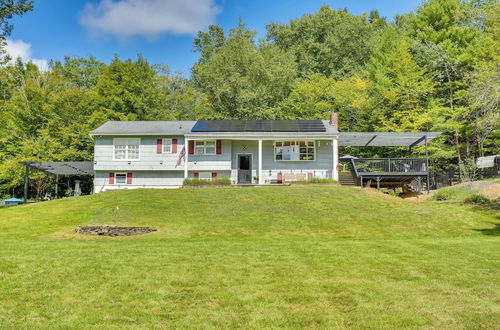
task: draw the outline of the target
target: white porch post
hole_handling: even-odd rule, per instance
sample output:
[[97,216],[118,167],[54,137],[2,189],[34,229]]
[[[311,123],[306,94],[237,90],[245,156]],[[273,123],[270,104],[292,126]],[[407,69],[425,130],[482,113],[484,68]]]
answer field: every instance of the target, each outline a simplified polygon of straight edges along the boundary
[[188,164],[189,146],[189,140],[187,139],[185,139],[185,148],[184,165],[184,178],[187,179],[188,177]]
[[258,142],[258,184],[262,184],[263,182],[262,163],[262,139],[259,139]]
[[332,140],[333,158],[333,167],[332,176],[333,180],[339,181],[337,180],[339,179],[338,172],[338,167],[337,169],[338,161],[338,139],[336,138]]

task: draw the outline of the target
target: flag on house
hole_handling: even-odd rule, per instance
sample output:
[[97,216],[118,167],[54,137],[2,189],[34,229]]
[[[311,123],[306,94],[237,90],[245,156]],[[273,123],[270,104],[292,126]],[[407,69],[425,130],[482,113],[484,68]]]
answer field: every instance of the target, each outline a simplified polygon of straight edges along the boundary
[[182,160],[185,156],[186,154],[186,150],[185,146],[184,146],[180,153],[175,167],[180,166],[182,162]]

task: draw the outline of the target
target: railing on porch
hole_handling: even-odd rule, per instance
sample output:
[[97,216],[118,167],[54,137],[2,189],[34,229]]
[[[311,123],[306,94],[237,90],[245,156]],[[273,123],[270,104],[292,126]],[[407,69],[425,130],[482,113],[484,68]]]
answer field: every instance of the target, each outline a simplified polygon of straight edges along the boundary
[[358,176],[367,173],[373,174],[380,173],[409,175],[419,173],[427,173],[427,158],[379,158],[363,159],[357,158],[359,159],[351,159],[355,171]]
[[252,171],[250,170],[238,170],[238,183],[241,184],[251,184],[252,182]]

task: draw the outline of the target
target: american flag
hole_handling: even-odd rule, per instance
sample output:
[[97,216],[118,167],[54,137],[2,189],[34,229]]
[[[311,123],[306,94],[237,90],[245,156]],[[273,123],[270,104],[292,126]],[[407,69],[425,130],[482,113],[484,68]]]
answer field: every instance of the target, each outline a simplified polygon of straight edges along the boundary
[[185,156],[186,154],[186,150],[185,146],[184,146],[179,155],[176,165],[176,167],[181,165],[182,161],[182,160]]

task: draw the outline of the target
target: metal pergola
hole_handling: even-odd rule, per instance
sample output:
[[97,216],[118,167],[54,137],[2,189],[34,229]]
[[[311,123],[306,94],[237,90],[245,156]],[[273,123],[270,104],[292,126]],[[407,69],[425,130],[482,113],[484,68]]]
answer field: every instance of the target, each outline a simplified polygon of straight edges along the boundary
[[25,161],[19,163],[25,165],[24,194],[24,200],[26,201],[28,197],[29,171],[30,169],[34,169],[48,174],[55,175],[56,177],[55,194],[58,195],[59,175],[94,176],[93,162],[89,161],[63,161],[59,162],[39,161]]
[[341,132],[339,135],[339,146],[352,146],[367,147],[371,146],[392,147],[402,146],[407,147],[426,145],[432,140],[438,137],[442,132]]

